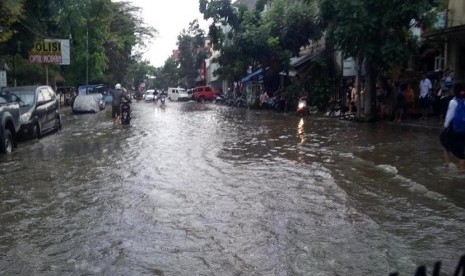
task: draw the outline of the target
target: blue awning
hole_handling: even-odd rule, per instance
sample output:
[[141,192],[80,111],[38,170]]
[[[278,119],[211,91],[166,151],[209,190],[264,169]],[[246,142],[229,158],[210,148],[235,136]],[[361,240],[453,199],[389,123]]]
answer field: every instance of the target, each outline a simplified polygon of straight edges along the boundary
[[241,79],[242,84],[243,83],[249,81],[254,77],[256,76],[260,76],[264,71],[263,69],[260,69],[252,73]]

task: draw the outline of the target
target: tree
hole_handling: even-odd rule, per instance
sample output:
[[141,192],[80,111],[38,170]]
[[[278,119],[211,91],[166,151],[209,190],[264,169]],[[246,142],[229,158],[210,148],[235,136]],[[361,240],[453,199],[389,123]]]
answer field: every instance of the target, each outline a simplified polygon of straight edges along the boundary
[[216,50],[220,51],[221,55],[216,59],[221,68],[216,72],[224,79],[237,80],[245,74],[246,70],[250,67],[254,70],[260,68],[268,68],[269,74],[276,75],[281,71],[289,69],[289,60],[292,55],[297,55],[302,47],[309,44],[309,40],[320,38],[321,32],[316,21],[315,6],[300,2],[291,5],[285,0],[274,0],[270,9],[264,13],[260,11],[264,6],[265,1],[258,1],[256,11],[248,11],[245,6],[231,5],[230,1],[214,0],[210,1],[200,0],[200,9],[206,19],[212,19],[213,21],[210,27],[209,34]]
[[[132,78],[124,78],[128,75],[139,75],[138,69],[149,66],[146,61],[141,60],[143,50],[147,40],[153,38],[156,33],[155,29],[146,26],[140,16],[140,8],[132,6],[127,2],[114,2],[112,8],[113,18],[110,23],[110,34],[105,44],[105,53],[109,60],[108,67],[106,71],[106,75],[109,80],[115,80],[119,82],[127,83],[132,82]],[[139,79],[130,85],[137,86],[144,79]],[[132,72],[128,72],[128,70],[136,70]],[[140,66],[136,63],[141,63]]]
[[3,43],[9,40],[13,35],[14,31],[15,30],[11,28],[14,23],[18,22],[22,15],[23,9],[24,0],[16,1],[18,0],[4,0],[0,2],[0,43]]
[[395,64],[400,64],[407,59],[409,39],[408,30],[409,22],[413,19],[420,19],[424,13],[430,9],[433,1],[415,0],[410,1],[392,0],[320,0],[321,27],[327,30],[327,39],[333,42],[335,47],[342,52],[344,56],[351,56],[360,61],[364,61],[366,72],[365,115],[368,120],[373,120],[375,116],[376,104],[375,99],[376,93],[375,89],[377,77],[381,71],[390,69]]
[[210,54],[209,48],[205,44],[205,33],[200,27],[197,20],[195,20],[189,23],[189,28],[182,31],[180,35],[178,35],[178,41],[177,43],[180,54],[179,53],[180,74],[184,79],[184,85],[187,87],[193,87],[196,83],[196,79],[199,75],[198,70],[204,64],[205,60]]
[[169,57],[165,62],[163,67],[156,68],[153,75],[155,79],[154,83],[157,88],[166,89],[173,86],[180,86],[181,84],[179,76],[179,62],[172,57]]
[[[88,75],[89,82],[101,82],[114,83],[118,81],[123,81],[129,68],[136,68],[133,63],[142,62],[141,57],[146,41],[154,36],[156,32],[153,28],[146,26],[140,16],[140,8],[135,7],[127,2],[113,2],[109,0],[28,0],[14,1],[8,0],[0,2],[1,24],[8,21],[6,30],[9,36],[6,44],[0,44],[0,53],[14,58],[9,58],[5,63],[8,70],[13,70],[14,74],[25,78],[18,83],[30,83],[35,82],[44,70],[38,70],[36,65],[27,66],[27,62],[23,62],[17,59],[22,58],[26,60],[34,42],[46,38],[61,38],[70,39],[71,65],[64,66],[50,65],[50,76],[55,71],[61,71],[69,85],[76,85],[85,83]],[[3,39],[6,32],[0,32],[1,39]],[[16,72],[16,64],[20,65],[17,70],[25,70]],[[19,17],[12,18],[14,14]]]

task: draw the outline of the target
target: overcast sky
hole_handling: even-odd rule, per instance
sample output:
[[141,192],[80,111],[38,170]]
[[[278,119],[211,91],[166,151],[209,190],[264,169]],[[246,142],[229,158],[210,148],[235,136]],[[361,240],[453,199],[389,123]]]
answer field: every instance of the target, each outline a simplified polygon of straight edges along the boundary
[[158,35],[148,46],[147,52],[144,57],[151,62],[153,66],[158,67],[163,66],[166,60],[176,48],[177,37],[183,29],[187,29],[191,21],[198,18],[201,28],[207,32],[208,24],[203,20],[203,16],[199,11],[199,0],[129,0],[134,6],[142,8],[142,15],[146,24],[153,27],[158,30]]

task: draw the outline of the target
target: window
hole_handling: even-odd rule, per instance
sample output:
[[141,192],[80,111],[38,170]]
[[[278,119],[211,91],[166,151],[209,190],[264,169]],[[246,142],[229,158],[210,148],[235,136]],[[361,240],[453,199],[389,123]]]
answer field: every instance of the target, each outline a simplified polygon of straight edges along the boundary
[[50,95],[51,99],[52,100],[56,100],[56,94],[52,88],[48,88],[48,91]]
[[6,92],[0,92],[0,103],[12,103],[17,101],[17,99],[16,95],[8,91],[4,91]]
[[212,91],[211,90],[211,88],[210,87],[206,87],[206,89],[204,89],[208,92]]
[[43,88],[42,90],[41,88],[40,94],[42,94],[44,101],[47,102],[52,100],[52,98],[47,88]]
[[38,94],[38,98],[37,100],[38,104],[40,102],[44,102],[45,100],[44,94],[43,94],[41,90]]

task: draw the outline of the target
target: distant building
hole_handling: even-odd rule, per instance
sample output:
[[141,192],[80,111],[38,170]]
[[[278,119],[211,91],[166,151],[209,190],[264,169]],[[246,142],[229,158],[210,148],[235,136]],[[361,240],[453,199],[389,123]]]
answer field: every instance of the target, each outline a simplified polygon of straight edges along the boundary
[[237,4],[241,4],[247,6],[249,10],[254,10],[258,1],[259,0],[237,0],[233,3]]
[[447,9],[442,12],[439,12],[437,21],[433,29],[425,31],[422,37],[436,41],[442,41],[442,53],[435,58],[435,70],[439,71],[448,68],[455,71],[455,79],[465,81],[465,14],[465,1],[461,0],[449,0]]
[[176,50],[172,50],[172,58],[175,60],[179,60],[180,58],[180,52],[177,48]]

